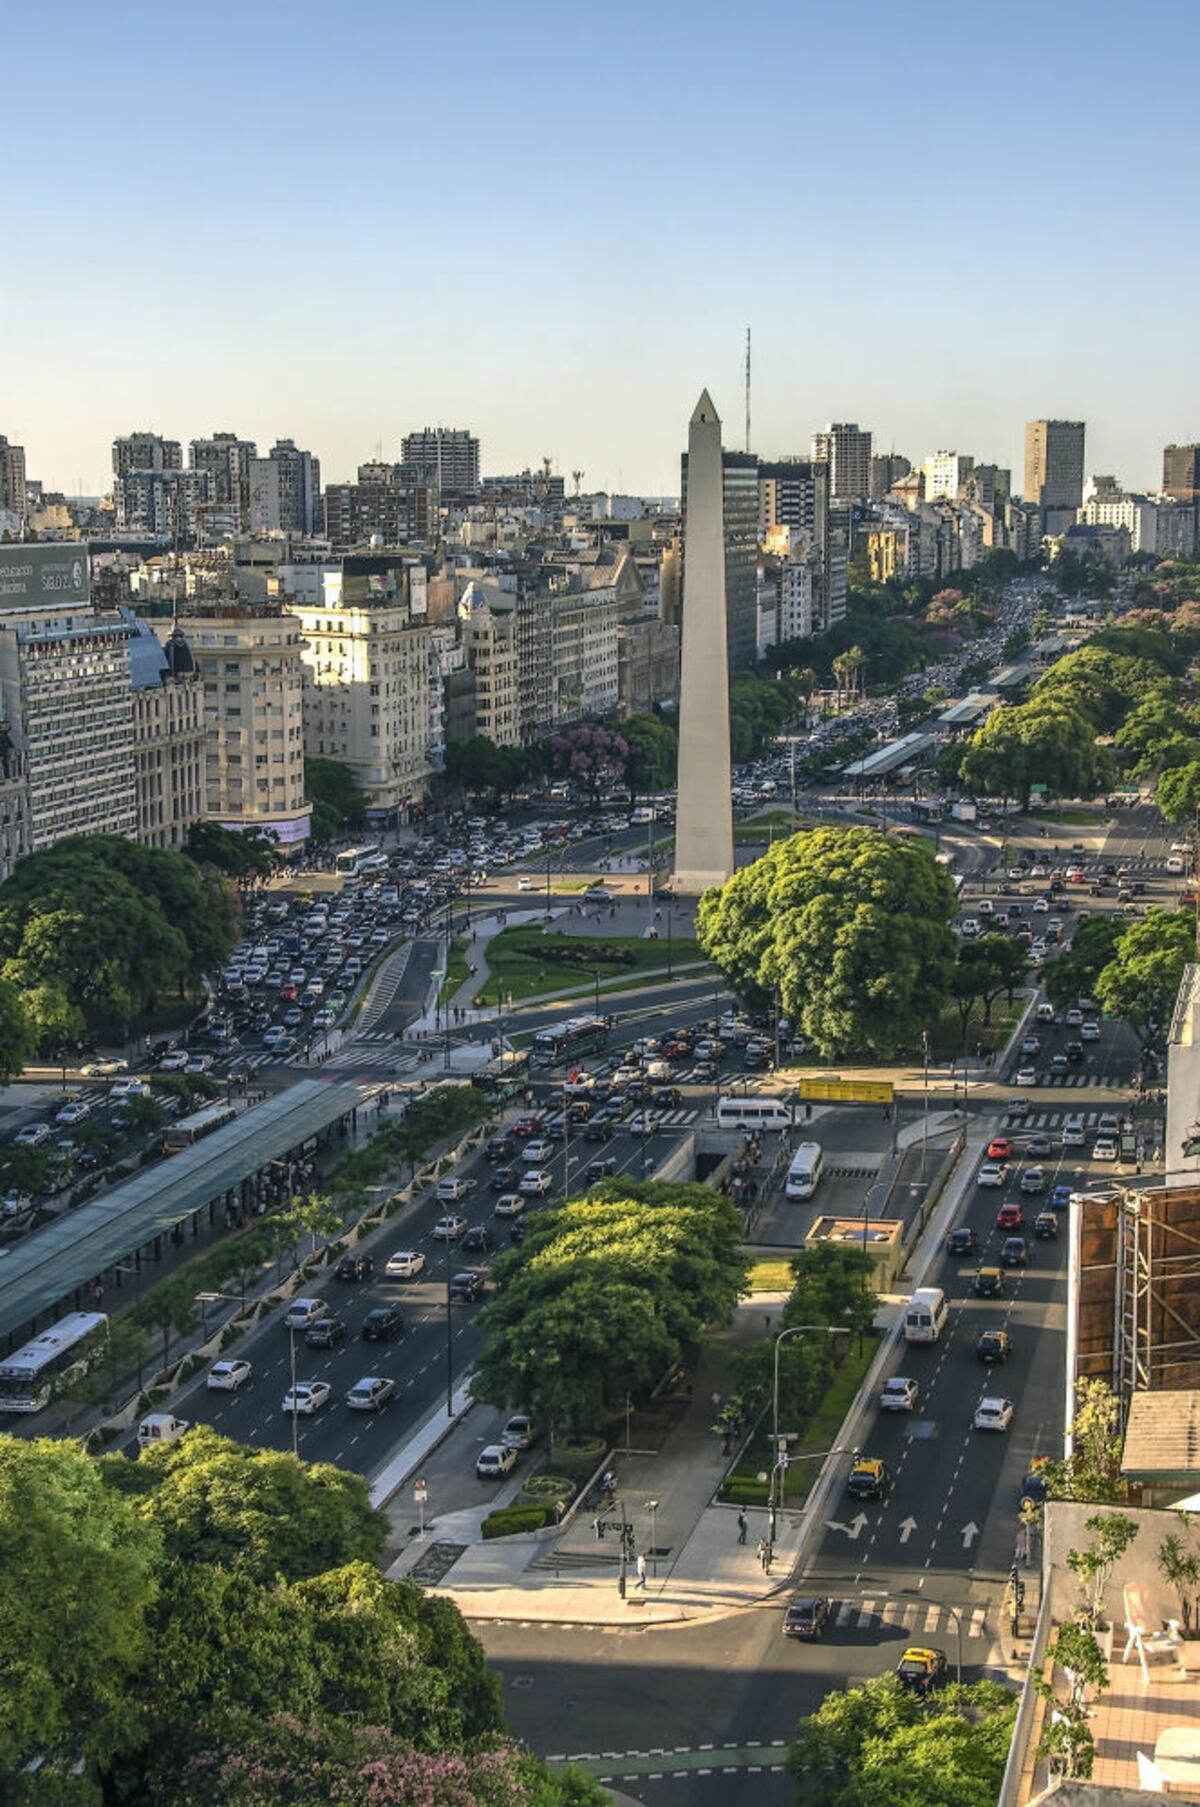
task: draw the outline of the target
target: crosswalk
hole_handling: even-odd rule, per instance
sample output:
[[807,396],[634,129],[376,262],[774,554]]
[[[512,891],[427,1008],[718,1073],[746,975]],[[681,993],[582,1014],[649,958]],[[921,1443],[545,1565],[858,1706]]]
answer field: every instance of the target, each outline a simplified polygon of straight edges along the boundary
[[940,1605],[917,1601],[901,1605],[897,1602],[878,1602],[871,1597],[860,1601],[842,1601],[834,1620],[838,1629],[872,1630],[882,1625],[899,1626],[908,1632],[924,1635],[955,1630],[957,1618],[961,1618],[963,1639],[986,1636],[986,1608],[982,1605],[968,1611],[965,1606],[954,1612]]
[[1083,1070],[1076,1070],[1065,1073],[1039,1075],[1035,1083],[1038,1089],[1052,1088],[1065,1089],[1100,1088],[1122,1089],[1128,1086],[1128,1075],[1101,1073]]
[[1013,1127],[1017,1131],[1034,1131],[1060,1128],[1069,1117],[1082,1123],[1085,1131],[1095,1131],[1102,1113],[1098,1110],[1071,1112],[1064,1110],[1049,1110],[1037,1112],[1031,1112],[1018,1118]]

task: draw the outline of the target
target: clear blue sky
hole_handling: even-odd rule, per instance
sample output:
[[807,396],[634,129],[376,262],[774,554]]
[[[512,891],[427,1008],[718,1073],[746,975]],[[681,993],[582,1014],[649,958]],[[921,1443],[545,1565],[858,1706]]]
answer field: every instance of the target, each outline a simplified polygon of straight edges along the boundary
[[227,0],[147,10],[64,3],[54,10],[12,6],[4,28],[6,181],[0,290],[0,430],[28,447],[30,473],[66,490],[107,488],[111,437],[140,426],[181,438],[231,428],[267,446],[281,433],[316,451],[330,480],[427,422],[469,426],[481,435],[485,470],[517,469],[546,455],[593,487],[675,491],[688,414],[705,383],[740,445],[742,335],[754,328],[754,447],[767,457],[801,451],[825,419],[856,419],[914,459],[945,446],[1020,467],[1023,420],[1046,413],[1088,420],[1087,469],[1153,485],[1165,441],[1200,438],[1200,386],[1193,324],[1200,263],[1195,217],[1197,8],[1161,0],[1126,9],[1065,0],[983,7],[947,0],[712,4],[707,0],[568,5]]

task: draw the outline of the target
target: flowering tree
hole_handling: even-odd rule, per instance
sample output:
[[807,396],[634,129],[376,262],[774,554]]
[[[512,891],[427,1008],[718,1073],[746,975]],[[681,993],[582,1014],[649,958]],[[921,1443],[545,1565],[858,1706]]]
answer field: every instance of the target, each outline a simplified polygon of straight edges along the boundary
[[552,736],[549,741],[550,765],[552,773],[585,783],[595,798],[605,777],[623,777],[630,747],[622,736],[598,724],[585,724]]

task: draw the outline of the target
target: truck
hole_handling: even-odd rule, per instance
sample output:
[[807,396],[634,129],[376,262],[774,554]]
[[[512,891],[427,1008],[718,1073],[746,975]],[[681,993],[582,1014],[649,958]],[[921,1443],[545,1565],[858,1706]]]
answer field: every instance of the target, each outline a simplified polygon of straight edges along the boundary
[[138,1425],[137,1438],[139,1448],[144,1449],[177,1441],[190,1429],[189,1421],[182,1420],[167,1411],[146,1415]]
[[949,813],[952,819],[962,822],[973,823],[977,820],[978,811],[976,803],[972,800],[961,799],[951,802]]
[[915,1289],[905,1309],[904,1326],[905,1341],[909,1343],[930,1343],[938,1341],[948,1317],[948,1310],[943,1289],[935,1287],[922,1287]]

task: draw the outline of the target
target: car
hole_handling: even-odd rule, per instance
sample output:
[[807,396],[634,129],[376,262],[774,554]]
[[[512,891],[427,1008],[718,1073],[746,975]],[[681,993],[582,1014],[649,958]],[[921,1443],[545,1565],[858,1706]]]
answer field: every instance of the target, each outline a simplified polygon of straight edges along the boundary
[[1066,1009],[1064,1021],[1067,1027],[1079,1028],[1083,1025],[1084,1019],[1083,1012],[1076,1006]]
[[879,1410],[911,1412],[918,1404],[920,1390],[917,1381],[904,1377],[891,1377],[885,1382],[878,1399]]
[[995,1221],[995,1228],[1006,1231],[1015,1231],[1024,1228],[1024,1216],[1021,1204],[1016,1201],[1006,1201],[998,1210]]
[[1064,1074],[1068,1071],[1069,1063],[1067,1055],[1062,1052],[1053,1054],[1050,1065],[1051,1074],[1058,1075]]
[[1055,1184],[1051,1197],[1051,1205],[1055,1211],[1068,1209],[1074,1188],[1066,1183]]
[[951,1230],[947,1238],[946,1251],[952,1255],[965,1255],[974,1253],[979,1245],[976,1231],[968,1226],[958,1226]]
[[518,1188],[520,1194],[527,1196],[540,1196],[553,1190],[553,1178],[547,1171],[539,1169],[531,1169],[524,1174]]
[[1015,1081],[1018,1085],[1027,1086],[1033,1086],[1038,1083],[1036,1069],[1028,1065],[1022,1065],[1016,1070]]
[[210,1369],[206,1379],[207,1390],[236,1391],[251,1379],[253,1370],[250,1361],[243,1359],[224,1359],[216,1362]]
[[976,1177],[976,1184],[982,1188],[998,1189],[1004,1185],[1006,1175],[1004,1166],[993,1163],[985,1163],[979,1170]]
[[1035,1057],[1040,1053],[1041,1045],[1039,1037],[1033,1034],[1028,1034],[1023,1039],[1021,1045],[1021,1053],[1028,1056]]
[[469,1228],[462,1240],[461,1246],[463,1253],[484,1254],[492,1252],[496,1247],[495,1235],[486,1225],[476,1225]]
[[444,1176],[437,1183],[435,1195],[438,1202],[447,1203],[456,1203],[466,1198],[470,1190],[470,1182],[460,1176]]
[[1044,1158],[1051,1155],[1053,1147],[1052,1138],[1047,1134],[1040,1131],[1026,1138],[1025,1151],[1027,1156]]
[[89,1062],[80,1068],[81,1075],[85,1077],[109,1077],[127,1072],[127,1063],[123,1060],[115,1058],[104,1058]]
[[363,1341],[392,1341],[404,1336],[404,1323],[399,1309],[393,1306],[384,1306],[375,1308],[368,1312],[362,1323],[361,1334]]
[[820,1637],[830,1617],[832,1606],[831,1600],[827,1597],[796,1594],[790,1601],[785,1613],[782,1627],[784,1636],[812,1641]]
[[1028,1099],[1020,1096],[1015,1096],[1010,1098],[1005,1108],[1008,1115],[1015,1119],[1025,1118],[1028,1114],[1030,1108]]
[[496,1201],[494,1208],[494,1214],[498,1217],[505,1219],[514,1219],[520,1217],[525,1208],[525,1200],[516,1192],[509,1192],[500,1196]]
[[518,1174],[514,1167],[507,1165],[493,1167],[489,1179],[489,1190],[498,1193],[510,1191],[515,1187],[518,1181]]
[[1089,1020],[1084,1022],[1080,1029],[1080,1036],[1084,1042],[1097,1042],[1100,1038],[1100,1029],[1098,1023]]
[[990,1329],[982,1332],[977,1339],[975,1351],[977,1360],[987,1365],[997,1365],[1007,1361],[1011,1350],[1011,1342],[1009,1334],[1002,1330]]
[[472,1270],[464,1270],[453,1275],[448,1285],[448,1297],[451,1303],[473,1303],[482,1296],[484,1285],[482,1276]]
[[385,1265],[385,1274],[387,1278],[402,1279],[414,1279],[422,1273],[426,1266],[426,1257],[423,1252],[407,1250],[394,1252],[388,1259]]
[[1013,1401],[996,1396],[985,1396],[979,1400],[972,1422],[974,1430],[1007,1432],[1014,1413]]
[[1084,1146],[1086,1142],[1086,1132],[1083,1118],[1079,1116],[1072,1116],[1064,1120],[1061,1135],[1063,1148]]
[[346,1338],[346,1328],[343,1320],[333,1317],[323,1317],[311,1324],[305,1332],[304,1340],[307,1347],[332,1349],[343,1345]]
[[1111,1161],[1115,1162],[1118,1158],[1118,1146],[1115,1137],[1103,1135],[1097,1138],[1093,1145],[1092,1152],[1092,1159],[1099,1161]]
[[490,1162],[497,1162],[509,1159],[515,1153],[515,1145],[513,1139],[506,1135],[498,1135],[491,1138],[485,1146],[484,1153],[485,1159]]
[[323,1300],[313,1297],[303,1297],[293,1301],[283,1320],[283,1326],[290,1331],[306,1331],[311,1324],[328,1315],[328,1308]]
[[1049,901],[1045,898],[1037,898],[1033,905],[1033,912],[1040,914],[1049,912]]
[[351,1410],[366,1411],[380,1411],[392,1402],[395,1391],[395,1383],[391,1378],[372,1376],[359,1380],[350,1390],[346,1397],[346,1404]]
[[869,1457],[858,1457],[853,1464],[847,1479],[847,1491],[853,1498],[885,1499],[890,1489],[890,1474],[886,1464],[882,1459]]
[[538,1134],[544,1125],[544,1113],[538,1112],[532,1112],[521,1115],[513,1125],[513,1133],[515,1137],[525,1140]]
[[1038,1214],[1035,1219],[1033,1228],[1035,1237],[1040,1240],[1055,1240],[1058,1236],[1058,1221],[1053,1211],[1045,1211]]
[[327,1403],[332,1391],[330,1384],[324,1381],[296,1383],[284,1396],[281,1409],[286,1414],[311,1416]]
[[372,1256],[362,1253],[352,1253],[344,1256],[338,1263],[334,1271],[336,1280],[347,1282],[354,1282],[372,1277],[374,1270],[374,1262]]
[[85,1100],[75,1100],[67,1103],[60,1108],[56,1114],[54,1121],[60,1125],[71,1126],[84,1120],[90,1115],[90,1106]]
[[183,1072],[187,1067],[189,1058],[185,1050],[170,1050],[159,1060],[159,1070],[164,1073]]
[[987,1149],[987,1157],[988,1161],[1005,1162],[1011,1160],[1014,1154],[1014,1147],[1012,1141],[1006,1137],[995,1137],[990,1142]]
[[533,1419],[526,1413],[519,1412],[512,1415],[505,1424],[501,1433],[501,1442],[518,1450],[525,1450],[531,1447],[536,1440],[537,1432]]
[[1001,1263],[1006,1267],[1025,1266],[1028,1262],[1028,1248],[1024,1236],[1008,1236],[1003,1242],[1000,1254]]
[[943,1679],[947,1671],[947,1656],[940,1648],[914,1645],[905,1649],[896,1667],[895,1673],[900,1686],[907,1691],[923,1696],[929,1694]]
[[1020,1499],[1023,1506],[1027,1501],[1034,1505],[1043,1505],[1048,1496],[1049,1490],[1046,1471],[1049,1466],[1050,1458],[1045,1456],[1033,1458],[1020,1486]]
[[973,1277],[972,1290],[976,1297],[998,1297],[1003,1291],[1003,1272],[998,1266],[985,1266],[979,1268]]
[[533,1165],[538,1165],[553,1158],[555,1150],[552,1142],[542,1138],[532,1138],[527,1140],[521,1151],[521,1159]]
[[433,1226],[432,1237],[434,1241],[449,1242],[457,1242],[467,1227],[466,1217],[452,1213],[441,1216]]
[[484,1446],[476,1460],[476,1476],[481,1479],[503,1479],[516,1467],[519,1457],[519,1451],[511,1445],[499,1443]]
[[1066,1043],[1066,1058],[1068,1062],[1074,1064],[1083,1060],[1085,1051],[1082,1041],[1077,1039],[1072,1039]]
[[1119,1135],[1121,1126],[1119,1117],[1113,1113],[1107,1112],[1100,1114],[1096,1127],[1098,1134],[1103,1135],[1115,1136]]
[[1022,1194],[1030,1196],[1039,1195],[1046,1191],[1047,1183],[1044,1169],[1039,1166],[1030,1166],[1025,1169],[1021,1177],[1020,1188]]
[[24,1126],[14,1137],[14,1143],[19,1146],[26,1147],[37,1147],[48,1138],[50,1131],[46,1124],[35,1123]]
[[614,1175],[617,1170],[617,1162],[615,1157],[611,1156],[594,1158],[589,1162],[585,1171],[585,1177],[589,1183],[594,1183]]

